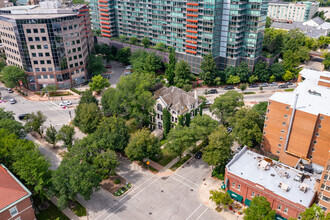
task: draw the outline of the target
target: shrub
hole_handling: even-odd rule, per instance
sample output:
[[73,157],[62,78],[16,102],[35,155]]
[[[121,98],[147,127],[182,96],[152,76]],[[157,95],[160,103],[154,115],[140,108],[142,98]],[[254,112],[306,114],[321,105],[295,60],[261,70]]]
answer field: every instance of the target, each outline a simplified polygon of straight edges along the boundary
[[114,184],[120,184],[122,182],[118,179],[116,179],[115,181],[114,179]]
[[225,179],[224,178],[225,170],[225,165],[221,165],[216,167],[215,167],[212,172],[212,178],[213,176],[221,180]]

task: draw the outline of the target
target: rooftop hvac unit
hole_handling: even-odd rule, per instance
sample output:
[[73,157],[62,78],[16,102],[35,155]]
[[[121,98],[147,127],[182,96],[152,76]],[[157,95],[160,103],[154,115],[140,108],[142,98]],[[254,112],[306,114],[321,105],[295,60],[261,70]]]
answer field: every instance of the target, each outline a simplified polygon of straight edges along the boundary
[[309,187],[307,184],[303,183],[299,186],[300,191],[305,192],[303,193],[307,192],[307,191]]
[[265,161],[266,160],[263,160],[259,161],[257,166],[259,167],[257,168],[260,168],[264,170],[269,170],[270,166],[269,162]]
[[304,182],[303,181],[305,177],[304,174],[300,174],[300,173],[296,175],[294,179],[294,181],[300,182]]
[[282,189],[282,190],[286,192],[289,191],[289,186],[285,184],[280,182],[278,185],[278,187]]
[[289,176],[289,174],[284,170],[286,169],[280,169],[278,173],[279,173],[280,177],[283,177],[288,178]]

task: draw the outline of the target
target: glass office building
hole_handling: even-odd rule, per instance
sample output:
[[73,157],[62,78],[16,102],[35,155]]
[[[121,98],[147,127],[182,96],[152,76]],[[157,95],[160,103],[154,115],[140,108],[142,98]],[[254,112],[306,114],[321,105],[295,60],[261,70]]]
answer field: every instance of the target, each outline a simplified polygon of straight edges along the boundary
[[191,67],[193,73],[199,73],[203,55],[212,53],[220,69],[224,69],[227,65],[237,66],[243,61],[247,62],[252,69],[261,53],[264,30],[267,11],[267,2],[263,0],[182,0],[171,1],[151,0],[130,1],[128,0],[91,0],[90,8],[91,6],[92,29],[100,29],[104,37],[117,37],[121,35],[125,35],[129,37],[135,36],[140,40],[145,37],[149,38],[154,45],[160,42],[175,48],[179,60],[185,60]]

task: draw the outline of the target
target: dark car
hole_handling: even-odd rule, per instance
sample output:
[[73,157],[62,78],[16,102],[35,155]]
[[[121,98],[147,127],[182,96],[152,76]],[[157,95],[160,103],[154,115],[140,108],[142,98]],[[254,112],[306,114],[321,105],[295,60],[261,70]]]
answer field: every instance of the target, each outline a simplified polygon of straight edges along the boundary
[[207,94],[217,94],[218,93],[216,89],[212,89],[208,91]]
[[286,85],[293,85],[292,82],[286,82]]
[[200,151],[196,153],[195,158],[197,159],[201,159],[202,158],[202,154],[204,154]]
[[228,86],[224,87],[225,90],[229,90],[234,89],[234,86]]
[[255,88],[260,87],[256,84],[253,84],[249,85],[249,88]]
[[288,88],[288,85],[286,84],[282,84],[277,87],[279,88]]
[[13,93],[13,90],[10,88],[6,88],[6,91],[9,93]]
[[28,114],[21,114],[18,116],[19,120],[24,120],[27,115]]
[[270,85],[267,83],[264,83],[260,84],[260,87],[268,87]]

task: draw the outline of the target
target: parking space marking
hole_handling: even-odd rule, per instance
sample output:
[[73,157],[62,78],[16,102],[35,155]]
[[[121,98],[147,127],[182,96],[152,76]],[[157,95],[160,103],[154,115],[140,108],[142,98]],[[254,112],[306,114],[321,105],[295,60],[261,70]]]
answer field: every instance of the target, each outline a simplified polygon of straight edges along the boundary
[[155,182],[161,178],[162,177],[159,177],[153,181],[149,184],[136,194],[128,200],[125,202],[119,207],[115,210],[108,216],[103,220],[110,218],[109,217],[111,216],[117,211],[125,205],[129,201],[137,196],[141,193],[147,188]]
[[[131,194],[142,186],[147,182],[155,176],[152,176],[149,178],[144,182],[138,186],[133,188],[133,190],[127,193],[124,197],[119,200],[109,208],[104,211],[96,218],[95,219],[95,220],[102,216],[104,214],[110,209],[116,205],[121,201]],[[125,201],[127,202],[130,200]],[[123,204],[125,204],[124,202]]]
[[187,218],[185,219],[188,220],[202,205],[203,204],[200,204]]
[[196,220],[200,219],[204,213],[209,209],[207,207],[202,213]]

